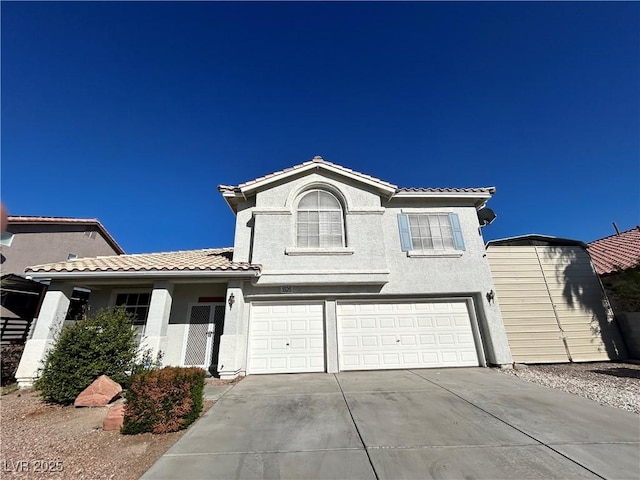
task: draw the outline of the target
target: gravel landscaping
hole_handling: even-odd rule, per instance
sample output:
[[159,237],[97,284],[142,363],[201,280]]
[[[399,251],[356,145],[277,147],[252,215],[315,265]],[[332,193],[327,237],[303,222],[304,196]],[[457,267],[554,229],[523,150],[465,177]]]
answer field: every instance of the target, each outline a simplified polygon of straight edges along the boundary
[[[136,480],[188,430],[160,435],[149,434],[123,435],[116,431],[103,431],[101,426],[109,407],[77,408],[71,406],[63,407],[42,402],[36,391],[29,389],[23,389],[4,395],[0,399],[0,478],[51,478],[55,479],[92,480],[109,479]],[[232,382],[208,379],[207,385],[225,385]],[[215,402],[205,400],[204,411],[208,410]]]
[[601,404],[618,408],[640,414],[640,365],[631,363],[603,362],[596,363],[582,363],[539,365],[523,365],[517,364],[515,369],[500,369],[502,373],[515,376],[521,379],[564,391],[590,399]]

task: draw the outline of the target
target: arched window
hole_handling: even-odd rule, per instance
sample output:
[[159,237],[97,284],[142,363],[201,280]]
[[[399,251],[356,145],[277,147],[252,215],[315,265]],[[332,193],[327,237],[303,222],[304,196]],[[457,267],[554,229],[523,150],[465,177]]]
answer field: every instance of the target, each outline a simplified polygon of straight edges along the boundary
[[297,247],[316,248],[332,248],[345,246],[344,224],[343,209],[337,198],[330,193],[320,190],[312,190],[305,193],[299,201],[297,209]]

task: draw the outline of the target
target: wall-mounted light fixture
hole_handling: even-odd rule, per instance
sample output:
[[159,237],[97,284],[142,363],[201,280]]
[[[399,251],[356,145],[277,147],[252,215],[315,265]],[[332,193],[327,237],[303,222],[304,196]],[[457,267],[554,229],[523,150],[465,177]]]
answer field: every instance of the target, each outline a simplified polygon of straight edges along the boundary
[[488,301],[490,304],[494,301],[495,295],[494,291],[492,290],[486,294],[486,297]]
[[231,293],[228,299],[228,304],[230,309],[232,309],[232,307],[235,302],[235,297],[233,293]]

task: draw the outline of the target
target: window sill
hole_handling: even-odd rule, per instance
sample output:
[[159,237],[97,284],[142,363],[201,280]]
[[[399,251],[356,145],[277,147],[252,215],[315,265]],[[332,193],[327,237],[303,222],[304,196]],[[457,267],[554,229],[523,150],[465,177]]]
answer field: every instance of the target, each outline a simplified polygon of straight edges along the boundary
[[354,249],[349,247],[327,248],[317,248],[295,247],[290,247],[285,249],[285,255],[318,255],[322,256],[343,255],[351,255],[354,253]]
[[443,250],[439,251],[433,250],[412,250],[407,252],[407,257],[425,257],[448,258],[455,258],[463,256],[463,251],[455,250]]

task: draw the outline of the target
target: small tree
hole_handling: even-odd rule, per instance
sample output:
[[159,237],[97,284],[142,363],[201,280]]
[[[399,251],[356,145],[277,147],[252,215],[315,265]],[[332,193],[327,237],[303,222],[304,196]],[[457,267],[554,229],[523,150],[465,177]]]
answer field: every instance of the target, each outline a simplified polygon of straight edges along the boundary
[[40,390],[45,401],[64,404],[71,404],[80,392],[99,376],[105,374],[117,383],[126,383],[129,374],[135,367],[138,351],[136,335],[132,328],[132,316],[120,308],[98,310],[93,316],[61,330],[56,336],[53,348],[46,354],[41,376],[35,383],[35,387]]
[[636,312],[640,311],[640,263],[634,267],[602,278],[603,284],[608,293],[614,309],[616,313],[625,312]]

